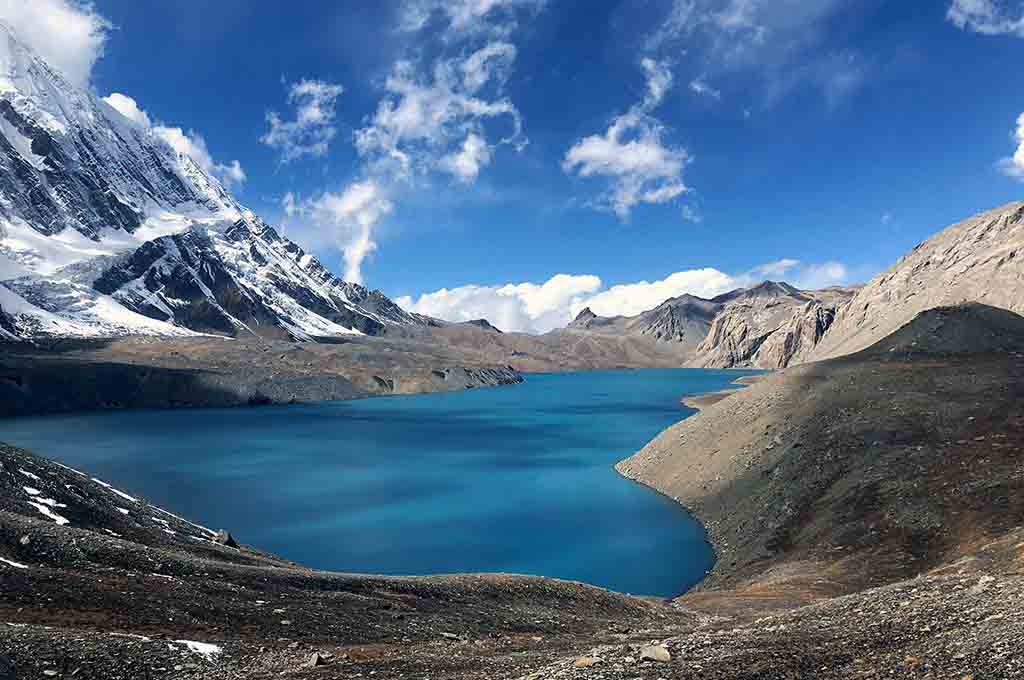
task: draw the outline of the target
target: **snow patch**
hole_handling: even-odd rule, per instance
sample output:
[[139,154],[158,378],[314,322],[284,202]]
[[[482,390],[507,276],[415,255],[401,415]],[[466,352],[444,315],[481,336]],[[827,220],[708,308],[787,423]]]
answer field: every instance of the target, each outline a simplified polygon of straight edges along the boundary
[[27,501],[28,504],[34,507],[42,514],[48,518],[51,519],[61,526],[69,524],[69,520],[45,505],[44,504],[31,501]]
[[4,563],[13,567],[21,569],[29,569],[28,565],[23,564],[4,558],[0,557],[0,562]]
[[42,481],[39,476],[20,468],[19,467],[19,472],[37,482],[41,482]]
[[93,481],[125,499],[130,501],[134,503],[139,503],[138,499],[127,494],[119,490],[107,483],[97,478],[91,478]]
[[208,660],[212,660],[216,656],[222,653],[222,649],[219,645],[186,640],[175,640],[175,643],[184,645],[191,651],[201,655]]
[[122,514],[126,516],[130,514],[128,510],[124,508],[118,507],[114,508]]
[[23,489],[30,495],[35,496],[39,496],[41,493],[41,491],[32,487],[24,486]]

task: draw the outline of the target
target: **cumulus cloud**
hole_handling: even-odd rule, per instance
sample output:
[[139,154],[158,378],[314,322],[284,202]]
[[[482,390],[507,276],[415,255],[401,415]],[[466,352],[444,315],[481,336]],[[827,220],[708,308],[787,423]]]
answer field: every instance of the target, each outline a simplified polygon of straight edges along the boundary
[[[501,86],[515,56],[515,47],[505,43],[491,43],[463,58],[437,60],[429,74],[420,73],[413,62],[402,60],[395,64],[385,83],[386,94],[365,126],[355,132],[356,149],[375,170],[406,179],[435,170],[444,171],[463,181],[475,179],[480,167],[489,163],[494,145],[512,145],[520,149],[525,142],[519,111],[508,98],[500,96]],[[482,92],[489,82],[493,85],[490,96]],[[503,133],[493,131],[494,127],[503,128]]]
[[71,81],[81,86],[88,85],[94,64],[102,56],[108,33],[112,27],[111,23],[97,12],[92,3],[72,0],[0,0],[0,20],[12,27],[19,39],[27,44],[52,66],[60,71]]
[[400,30],[411,32],[419,31],[430,25],[432,20],[439,21],[451,38],[460,36],[484,33],[495,36],[504,36],[512,32],[518,25],[517,14],[524,10],[530,13],[536,13],[546,4],[546,0],[407,0],[400,9],[399,26]]
[[139,107],[137,103],[133,98],[118,92],[113,92],[103,100],[124,116],[138,124],[146,128],[151,127],[151,121],[147,113]]
[[1008,176],[1016,178],[1024,181],[1024,112],[1017,118],[1017,126],[1013,135],[1014,141],[1017,145],[1014,156],[999,160],[998,166],[1002,172]]
[[464,321],[485,318],[502,330],[525,332],[543,332],[565,325],[568,310],[587,295],[601,288],[601,281],[597,276],[558,274],[541,284],[529,283],[508,284],[500,286],[484,286],[470,285],[423,294],[417,298],[406,296],[396,300],[403,308],[452,321]]
[[[520,151],[526,144],[520,112],[503,91],[518,51],[508,39],[523,12],[535,12],[543,6],[543,0],[408,0],[401,6],[399,30],[422,33],[414,49],[395,61],[382,84],[382,93],[375,109],[352,136],[361,161],[356,181],[336,192],[326,192],[313,199],[301,199],[290,192],[283,197],[282,206],[293,230],[299,232],[304,243],[342,249],[346,264],[345,278],[362,281],[364,260],[378,247],[374,235],[377,224],[391,214],[404,192],[420,188],[438,176],[462,185],[471,185],[495,160],[498,147],[507,146]],[[333,118],[333,99],[327,115],[316,119],[329,123]],[[284,129],[279,119],[270,132]],[[442,30],[427,31],[428,25]],[[334,136],[333,126],[326,141]]]
[[270,129],[260,138],[260,142],[279,151],[282,162],[289,162],[305,156],[320,157],[326,153],[330,143],[336,136],[335,117],[336,100],[344,91],[343,85],[312,79],[303,79],[290,85],[287,100],[294,108],[294,119],[285,121],[277,111],[270,111],[265,116]]
[[1024,11],[1019,4],[1016,14],[1007,7],[1009,3],[992,0],[954,0],[947,11],[947,20],[958,28],[986,35],[1009,35],[1024,38]]
[[736,278],[714,268],[703,268],[673,273],[664,279],[653,281],[643,281],[616,285],[576,304],[569,312],[568,316],[574,316],[586,306],[600,316],[632,316],[653,308],[668,299],[686,294],[709,298],[743,286]]
[[481,167],[489,164],[492,157],[491,149],[481,137],[474,133],[470,133],[459,150],[441,158],[441,168],[447,171],[465,183],[471,183],[478,177]]
[[238,159],[226,163],[220,163],[214,160],[203,136],[193,130],[186,131],[180,127],[153,122],[147,112],[141,108],[133,98],[122,93],[115,92],[104,98],[105,102],[125,117],[138,125],[151,131],[177,152],[188,156],[207,173],[215,177],[229,190],[242,185],[248,178]]
[[422,294],[417,297],[406,296],[397,299],[398,304],[409,310],[452,321],[463,321],[486,318],[502,330],[542,333],[564,326],[587,306],[598,316],[633,316],[653,308],[666,300],[686,294],[709,298],[739,288],[752,286],[768,278],[787,280],[798,288],[813,289],[847,282],[848,270],[838,261],[806,265],[795,259],[783,259],[756,267],[750,271],[732,275],[715,268],[703,268],[676,272],[660,280],[625,283],[606,288],[598,276],[558,274],[542,284],[524,283],[489,286],[469,285]]
[[656,204],[669,202],[688,190],[683,180],[683,171],[689,156],[685,149],[668,145],[664,140],[666,128],[651,112],[661,103],[672,83],[672,75],[666,64],[645,57],[641,63],[647,77],[646,95],[642,101],[614,119],[604,134],[591,135],[580,140],[567,151],[562,163],[564,172],[585,177],[605,177],[612,186],[599,200],[597,205],[610,208],[623,221],[629,220],[632,208],[641,203]]

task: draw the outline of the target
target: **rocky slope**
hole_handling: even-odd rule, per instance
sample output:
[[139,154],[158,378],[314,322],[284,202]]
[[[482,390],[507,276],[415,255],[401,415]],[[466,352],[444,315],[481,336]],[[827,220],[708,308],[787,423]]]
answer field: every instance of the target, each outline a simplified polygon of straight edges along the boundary
[[431,344],[402,339],[352,336],[345,342],[313,343],[197,337],[176,339],[137,337],[98,341],[69,339],[50,341],[45,344],[0,343],[0,416],[121,408],[258,405],[348,399],[382,395],[446,391],[521,383],[522,376],[509,366],[500,366]]
[[128,119],[89,91],[76,87],[29,49],[9,27],[0,22],[0,330],[3,338],[118,336],[138,334],[175,337],[206,333],[308,340],[358,334],[380,335],[437,322],[405,312],[379,292],[337,279],[318,261],[239,204],[218,180],[188,155],[175,151],[153,128]]
[[779,368],[806,360],[828,330],[837,312],[853,295],[854,288],[832,288],[815,291],[800,290],[783,282],[766,281],[753,287],[738,289],[709,300],[687,295],[667,300],[657,307],[634,317],[599,317],[587,308],[563,331],[556,331],[553,336],[568,338],[585,334],[596,339],[608,338],[627,339],[649,346],[649,352],[669,358],[668,365],[682,365],[701,368]]
[[1024,525],[1023,481],[1020,453],[1024,437],[1024,318],[993,307],[973,305],[927,311],[891,336],[856,355],[790,368],[725,398],[670,429],[617,468],[625,475],[657,488],[693,509],[708,527],[720,558],[701,590],[731,589],[752,596],[766,588],[801,601],[843,594],[916,576],[950,563]]
[[330,678],[359,676],[459,678],[507,677],[541,665],[579,641],[612,641],[623,620],[640,628],[675,625],[689,617],[668,607],[578,584],[534,577],[494,575],[408,578],[363,576],[313,571],[236,542],[233,537],[187,521],[109,483],[0,444],[0,572],[4,594],[0,604],[0,671],[17,680],[47,677],[134,680],[141,678],[205,678],[221,680],[290,677]]
[[809,356],[810,360],[824,359],[858,351],[889,335],[923,311],[939,306],[969,302],[980,302],[1018,312],[1024,311],[1024,266],[1021,259],[1024,254],[1024,203],[1017,202],[985,212],[951,226],[920,244],[889,269],[861,288],[849,303],[842,306],[835,322],[820,344]]
[[702,368],[730,368],[734,367],[781,368],[806,358],[832,325],[837,309],[853,295],[851,288],[834,288],[817,291],[801,291],[785,283],[768,281],[754,287],[728,293],[713,299],[720,307],[705,337],[697,347],[687,365]]
[[598,317],[588,308],[582,311],[568,327],[569,329],[601,334],[623,336],[627,335],[674,344],[681,356],[693,352],[706,335],[713,320],[721,308],[721,304],[690,295],[684,295],[665,301],[653,309],[632,317]]

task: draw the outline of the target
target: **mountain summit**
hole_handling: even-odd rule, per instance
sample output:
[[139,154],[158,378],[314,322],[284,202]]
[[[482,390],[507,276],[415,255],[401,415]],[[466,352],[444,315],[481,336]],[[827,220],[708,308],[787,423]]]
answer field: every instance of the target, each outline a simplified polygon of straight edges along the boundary
[[6,24],[0,23],[0,333],[3,337],[219,334],[276,337],[304,340],[361,333],[379,335],[394,327],[432,325],[432,320],[406,312],[381,293],[338,279],[324,265],[240,204],[219,181],[187,154],[177,152],[149,127],[126,118],[95,94],[75,86],[36,54]]

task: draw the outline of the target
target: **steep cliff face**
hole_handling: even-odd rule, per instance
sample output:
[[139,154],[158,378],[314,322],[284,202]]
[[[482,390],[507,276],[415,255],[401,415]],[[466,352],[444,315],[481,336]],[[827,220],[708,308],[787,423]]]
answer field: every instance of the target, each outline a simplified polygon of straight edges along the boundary
[[835,288],[818,291],[802,291],[784,283],[766,281],[758,286],[728,293],[713,300],[721,305],[721,310],[714,319],[706,336],[695,350],[695,355],[687,364],[692,367],[715,368],[751,367],[756,368],[783,368],[809,355],[831,325],[838,307],[852,296],[851,289]]
[[75,86],[28,48],[6,24],[0,22],[0,197],[0,218],[28,225],[39,234],[54,235],[71,228],[96,241],[106,231],[136,232],[158,209],[169,209],[179,214],[186,207],[198,213],[237,213],[238,206],[218,182],[210,180],[191,158],[177,154],[150,130],[132,123],[99,98]]
[[433,320],[406,312],[381,293],[338,279],[317,260],[238,203],[225,188],[190,157],[174,150],[150,128],[129,120],[90,92],[75,86],[28,48],[7,25],[0,22],[0,327],[4,337],[220,334],[231,336],[244,334],[305,340],[358,333],[378,335],[408,327],[430,326]]
[[1018,312],[1024,311],[1024,203],[1017,202],[983,213],[951,226],[920,244],[888,270],[864,286],[850,302],[842,307],[833,325],[809,358],[815,360],[848,354],[868,347],[896,330],[925,310],[965,302],[979,302]]
[[[336,279],[309,255],[256,218],[249,216],[223,231],[197,226],[183,233],[152,240],[101,274],[93,286],[136,313],[197,331],[232,336],[242,333],[307,340],[356,332],[374,335],[384,334],[389,324],[421,323],[419,319],[402,311],[381,294]],[[360,306],[359,302],[375,307],[379,312]]]

